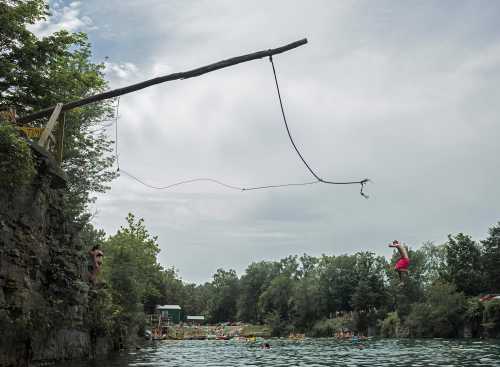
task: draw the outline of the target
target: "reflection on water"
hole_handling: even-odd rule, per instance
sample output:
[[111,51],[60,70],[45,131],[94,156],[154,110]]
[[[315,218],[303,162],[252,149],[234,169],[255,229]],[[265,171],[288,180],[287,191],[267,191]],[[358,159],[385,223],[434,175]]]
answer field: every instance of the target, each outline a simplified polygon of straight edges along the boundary
[[268,350],[260,349],[260,343],[252,342],[222,341],[162,341],[146,345],[139,351],[124,352],[104,361],[72,363],[64,363],[59,366],[78,367],[103,366],[117,367],[134,366],[202,366],[206,367],[241,366],[311,366],[423,366],[500,366],[500,341],[447,340],[441,339],[413,340],[380,339],[364,341],[356,345],[348,341],[339,342],[333,339],[307,339],[299,341],[292,341],[281,339],[269,339],[272,348]]

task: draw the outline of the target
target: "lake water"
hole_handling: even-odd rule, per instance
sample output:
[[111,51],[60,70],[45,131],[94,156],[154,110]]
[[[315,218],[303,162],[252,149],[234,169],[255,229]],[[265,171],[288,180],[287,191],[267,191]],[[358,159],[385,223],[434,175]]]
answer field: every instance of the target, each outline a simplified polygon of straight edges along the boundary
[[272,349],[262,350],[259,342],[216,341],[161,341],[146,345],[141,350],[125,352],[112,356],[108,359],[94,362],[64,363],[59,366],[76,367],[103,366],[115,367],[136,366],[174,366],[178,367],[191,366],[217,367],[230,366],[267,366],[271,367],[286,366],[407,366],[423,367],[432,366],[500,366],[500,341],[472,340],[453,340],[437,339],[415,340],[380,339],[363,341],[356,345],[348,341],[337,341],[333,339],[307,339],[296,341],[281,339],[268,339]]

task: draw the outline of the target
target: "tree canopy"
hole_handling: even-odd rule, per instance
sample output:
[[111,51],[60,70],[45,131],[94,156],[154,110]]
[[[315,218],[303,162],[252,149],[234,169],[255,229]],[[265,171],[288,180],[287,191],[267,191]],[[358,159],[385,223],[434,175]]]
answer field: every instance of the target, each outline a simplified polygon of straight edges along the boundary
[[[46,0],[11,0],[0,2],[0,108],[15,107],[18,116],[54,105],[89,96],[107,89],[107,83],[104,76],[104,64],[92,62],[91,46],[85,34],[62,31],[40,38],[29,31],[28,25],[44,19],[50,14]],[[89,217],[88,205],[95,200],[94,193],[107,191],[109,182],[117,176],[112,167],[115,158],[110,154],[112,150],[112,142],[102,131],[103,122],[113,117],[112,101],[106,101],[66,112],[59,118],[65,122],[63,159],[62,166],[68,177],[68,189],[66,193],[66,209],[69,216],[85,224]],[[47,122],[43,120],[34,122],[35,127]]]

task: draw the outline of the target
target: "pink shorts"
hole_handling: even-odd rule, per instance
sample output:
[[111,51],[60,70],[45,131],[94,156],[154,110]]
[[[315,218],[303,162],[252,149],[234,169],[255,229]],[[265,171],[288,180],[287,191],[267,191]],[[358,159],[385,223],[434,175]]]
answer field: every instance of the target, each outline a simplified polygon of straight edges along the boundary
[[400,269],[406,270],[408,269],[410,262],[408,258],[402,258],[398,260],[395,266],[395,270],[402,270]]

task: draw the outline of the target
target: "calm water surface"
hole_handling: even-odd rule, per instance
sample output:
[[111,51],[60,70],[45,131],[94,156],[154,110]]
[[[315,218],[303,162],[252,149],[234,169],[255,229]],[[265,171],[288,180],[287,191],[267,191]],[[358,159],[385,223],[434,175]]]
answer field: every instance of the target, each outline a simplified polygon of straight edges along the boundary
[[413,366],[500,366],[500,341],[431,339],[427,340],[404,340],[380,339],[364,341],[357,345],[347,341],[340,342],[333,339],[307,339],[299,341],[293,341],[282,339],[269,339],[272,349],[262,350],[259,342],[215,341],[162,341],[147,345],[139,351],[125,352],[105,360],[82,363],[65,363],[58,366],[79,367],[102,366],[118,367],[133,366],[202,366],[206,367],[241,366],[268,366],[272,367],[285,366]]

